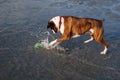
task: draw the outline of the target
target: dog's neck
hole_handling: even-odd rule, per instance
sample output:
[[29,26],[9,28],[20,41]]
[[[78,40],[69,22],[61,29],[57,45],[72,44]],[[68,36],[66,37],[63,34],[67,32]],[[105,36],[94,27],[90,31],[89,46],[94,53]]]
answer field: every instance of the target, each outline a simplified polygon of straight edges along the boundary
[[53,21],[58,29],[59,30],[60,30],[62,22],[62,16],[57,16],[53,18],[49,21]]
[[63,17],[59,16],[60,17],[59,22],[59,29],[61,28],[62,20],[61,22],[62,18]]

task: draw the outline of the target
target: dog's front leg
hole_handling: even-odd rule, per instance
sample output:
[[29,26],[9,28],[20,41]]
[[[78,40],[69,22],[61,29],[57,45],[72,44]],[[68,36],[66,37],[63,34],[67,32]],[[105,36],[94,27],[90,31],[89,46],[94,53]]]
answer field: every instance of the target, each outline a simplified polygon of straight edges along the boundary
[[54,48],[63,41],[68,40],[69,40],[69,37],[67,36],[61,36],[61,37],[51,42],[50,42],[49,46],[52,48]]
[[64,41],[71,39],[67,36],[63,36],[59,38],[58,37],[57,42],[61,42]]
[[49,45],[51,48],[55,48],[60,42],[57,41],[57,39],[49,43]]

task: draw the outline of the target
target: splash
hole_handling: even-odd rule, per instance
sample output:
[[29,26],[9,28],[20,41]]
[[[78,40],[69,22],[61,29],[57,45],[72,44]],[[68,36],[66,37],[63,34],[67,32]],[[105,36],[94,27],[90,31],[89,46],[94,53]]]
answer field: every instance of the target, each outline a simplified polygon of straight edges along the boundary
[[55,40],[55,38],[47,31],[42,34],[46,35],[46,38],[40,41],[43,48],[50,49],[51,49],[64,50],[64,48],[59,45],[58,45],[55,47],[50,47],[49,44],[49,38],[51,38]]
[[[48,35],[47,36],[44,40],[41,40],[42,47],[48,49],[50,49],[49,43],[49,39],[48,39],[50,35],[51,34],[47,31],[43,33]],[[54,38],[53,35],[52,38]]]

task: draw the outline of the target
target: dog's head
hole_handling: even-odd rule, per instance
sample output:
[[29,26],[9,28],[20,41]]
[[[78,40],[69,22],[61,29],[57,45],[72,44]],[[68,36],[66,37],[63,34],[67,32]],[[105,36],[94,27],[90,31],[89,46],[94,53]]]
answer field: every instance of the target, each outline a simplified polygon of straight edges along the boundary
[[47,27],[48,28],[50,28],[51,29],[53,33],[57,33],[58,30],[57,27],[53,21],[49,21]]
[[48,21],[48,25],[47,28],[49,28],[54,32],[52,33],[56,33],[60,30],[61,22],[61,16],[58,16],[54,17]]

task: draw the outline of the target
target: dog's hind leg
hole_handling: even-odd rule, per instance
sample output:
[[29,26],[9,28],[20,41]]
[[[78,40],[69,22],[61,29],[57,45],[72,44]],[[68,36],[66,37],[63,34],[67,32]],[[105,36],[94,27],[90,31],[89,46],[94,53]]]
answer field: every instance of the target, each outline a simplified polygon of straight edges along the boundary
[[84,43],[88,43],[92,41],[94,39],[93,36],[94,31],[95,30],[91,29],[86,33],[89,33],[91,36],[91,38],[85,41],[84,42]]
[[104,46],[104,50],[99,54],[106,54],[108,49],[108,45],[109,47],[108,43],[103,40],[103,38],[99,40],[96,40],[96,41]]
[[[103,45],[104,46],[104,50],[99,54],[106,54],[108,49],[109,45],[108,43],[104,41],[103,36],[104,31],[103,28],[99,28],[99,29],[99,33],[97,32],[94,33],[96,34],[93,34],[94,38],[98,43]],[[98,31],[97,29],[96,31],[97,31]]]
[[84,43],[88,43],[94,39],[92,35],[91,38],[85,41],[84,42]]

